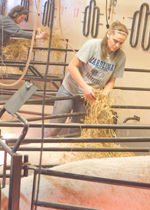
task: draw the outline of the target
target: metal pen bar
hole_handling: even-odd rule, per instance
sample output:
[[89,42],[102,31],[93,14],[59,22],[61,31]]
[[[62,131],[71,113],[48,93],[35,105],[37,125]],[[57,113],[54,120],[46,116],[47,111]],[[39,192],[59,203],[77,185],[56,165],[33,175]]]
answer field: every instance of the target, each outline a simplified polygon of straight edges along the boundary
[[[48,152],[52,151],[50,152],[148,152],[150,151],[150,147],[142,147],[138,148],[134,147],[126,148],[98,148],[80,147],[76,148],[72,147],[44,147],[42,151],[44,152],[48,151]],[[29,152],[33,151],[36,152],[41,151],[41,147],[21,147],[17,150],[20,151],[31,151]]]
[[[11,66],[24,67],[25,67],[25,62],[27,61],[23,62],[25,61],[15,61],[15,62],[11,60],[6,60],[4,61],[5,65],[9,66],[13,65]],[[130,72],[139,72],[146,73],[150,73],[150,70],[148,69],[137,69],[129,68],[125,68],[125,70],[123,71]],[[61,65],[66,66],[69,64],[65,63],[53,63],[53,65]],[[46,65],[46,61],[45,63],[41,62],[37,64],[39,64],[44,65]],[[62,51],[69,51],[69,49],[62,49]],[[33,62],[35,61],[31,61],[33,65],[34,64],[36,64],[36,63]],[[4,65],[1,63],[1,60],[0,60],[0,64]],[[55,76],[50,76],[53,77],[57,77]],[[51,63],[50,61],[49,66]],[[46,48],[47,50],[49,49],[47,48]],[[42,49],[44,49],[43,47]],[[56,48],[55,50],[57,50]]]
[[[150,88],[134,87],[126,87],[116,86],[112,89],[128,90],[133,91],[150,91]],[[44,81],[44,78],[42,77],[39,78],[37,77],[26,76],[22,79],[25,80],[32,80],[30,81],[34,80],[39,81]],[[51,80],[47,79],[47,82],[50,82],[54,84],[58,91],[59,86],[58,88],[58,85],[53,81],[61,81],[64,79],[60,78],[51,78]],[[16,76],[18,75],[14,76],[14,74],[12,77],[8,75],[6,76],[7,75],[3,75],[3,78],[6,79],[17,79],[21,76],[20,75]]]
[[[28,76],[30,75],[26,75],[23,79],[23,80],[30,81],[42,81],[43,83],[44,79],[42,78],[40,78],[32,75]],[[10,75],[8,74],[7,76],[3,74],[2,73],[3,79],[9,79],[7,80],[14,79],[12,80],[16,79],[19,79],[20,77],[20,75]],[[49,77],[45,80],[48,82],[57,81],[63,82],[62,81],[64,77]]]
[[[50,5],[49,4],[49,12],[48,25],[50,29],[49,40],[49,47],[47,56],[47,60],[45,72],[45,79],[46,79],[48,72],[49,64],[48,64],[49,62],[51,50],[50,51],[51,46],[52,34],[53,27],[54,15],[54,9],[55,7],[54,0],[49,1],[49,0],[48,1]],[[35,205],[35,210],[37,209],[37,203],[39,194],[40,184],[40,171],[39,171],[36,189],[36,195],[34,195],[35,202],[34,205],[31,206],[31,209],[33,209]],[[42,158],[42,152],[43,142],[44,126],[44,119],[42,119],[42,135],[41,150],[40,155],[39,168],[41,168]],[[44,80],[44,85],[43,90],[44,90],[43,94],[42,109],[42,113],[44,113],[45,98],[46,84],[46,80]]]
[[[150,183],[138,182],[123,180],[113,179],[109,178],[105,178],[94,176],[78,174],[70,173],[66,172],[62,172],[49,169],[41,169],[41,174],[53,176],[65,178],[80,180],[87,181],[102,183],[109,184],[117,185],[122,186],[139,187],[142,189],[150,188]],[[29,170],[30,169],[34,170],[38,172],[39,170],[40,169],[32,166],[29,166]]]
[[30,65],[28,68],[35,76],[39,76],[40,78],[44,78],[42,74],[41,76],[41,74],[35,67]]
[[29,160],[28,155],[24,155],[24,165],[23,169],[24,169],[23,175],[24,177],[28,177],[28,170],[27,165],[29,164]]
[[[45,138],[44,140],[44,144],[49,143],[81,143],[89,143],[102,142],[106,143],[105,142],[123,142],[142,142],[140,143],[146,142],[150,142],[150,137],[115,137],[95,138],[96,137],[90,138],[81,138],[83,137],[75,138],[60,138],[57,137],[53,138]],[[25,138],[23,143],[26,144],[32,143],[39,144],[41,143],[41,138]],[[18,139],[19,138],[9,138],[8,142],[8,146],[10,144],[14,144]]]
[[[10,174],[6,174],[6,178],[10,178]],[[10,166],[8,166],[6,170],[10,170]],[[0,178],[3,178],[3,174],[0,174]],[[21,175],[21,179],[22,178],[25,176]],[[6,185],[5,183],[5,185],[4,188]],[[22,167],[22,169],[23,169],[23,168]]]
[[7,153],[5,149],[4,152],[4,161],[3,168],[2,181],[2,188],[4,188],[6,184],[6,175],[7,177],[6,173],[7,159]]
[[[146,124],[135,125],[125,124],[87,124],[71,123],[46,123],[44,124],[45,128],[53,127],[70,128],[79,128],[86,129],[84,128],[91,129],[89,128],[100,129],[142,129],[147,130],[145,129],[150,129],[150,125]],[[12,123],[0,122],[0,126],[3,127],[22,127],[22,124],[20,123]],[[42,123],[29,123],[29,127],[34,128],[40,128],[42,127]]]
[[[52,119],[66,117],[81,116],[82,116],[86,114],[85,112],[76,112],[78,113],[74,112],[76,113],[68,113],[64,114],[52,115],[45,116],[44,119]],[[29,122],[33,121],[37,121],[42,120],[43,117],[36,117],[32,118],[27,118],[25,119]],[[11,121],[6,121],[9,122],[17,122],[20,120],[13,120]]]
[[[68,55],[66,50],[65,52],[64,60],[65,64],[67,60],[67,55]],[[66,71],[66,66],[64,66],[63,70],[63,74],[65,77]],[[68,49],[68,45],[67,43],[66,45],[66,49]],[[66,39],[66,41],[68,44],[68,39]],[[62,82],[61,81],[61,83],[62,83]]]
[[[31,210],[33,210],[34,206],[34,201],[35,195],[36,193],[35,192],[36,188],[35,190],[36,186],[37,177],[37,173],[38,172],[34,171],[33,184],[32,188],[32,192],[31,205]],[[37,200],[36,203],[37,205]]]
[[[150,110],[150,106],[140,106],[134,105],[136,106],[128,105],[112,105],[111,108],[118,109],[141,109]],[[38,99],[30,99],[24,103],[27,104],[33,104],[35,105],[42,104],[42,101]],[[51,101],[50,99],[50,101],[46,99],[45,101],[45,105],[53,105],[54,103],[54,101]],[[6,102],[7,101],[0,101],[0,105],[4,105]]]
[[8,208],[10,210],[16,210],[14,209],[18,210],[19,208],[20,192],[20,183],[21,177],[22,161],[22,156],[18,154],[13,154],[15,155],[12,155],[11,159],[11,163],[10,178],[9,191]]
[[23,131],[22,132],[18,139],[18,140],[14,146],[12,150],[12,152],[16,152],[23,141],[25,136],[26,136],[28,129],[29,125],[27,120],[18,113],[16,112],[15,114],[18,118],[24,125]]
[[148,69],[135,69],[129,68],[125,68],[125,70],[123,71],[130,72],[139,72],[146,73],[150,73],[150,70]]
[[[37,112],[29,111],[22,110],[18,110],[18,113],[29,114],[33,115],[37,115],[42,116],[41,112]],[[48,114],[44,113],[44,116],[50,115],[47,113]]]
[[50,202],[38,201],[37,204],[37,206],[48,207],[57,209],[70,210],[103,210],[101,209],[92,208],[90,207],[91,208],[86,207],[71,205],[54,203]]
[[[15,61],[15,63],[11,60],[5,60],[4,63],[5,65],[9,66],[13,65],[11,66],[20,66],[25,67],[25,62],[21,61]],[[139,69],[125,68],[124,72],[125,71],[130,72],[139,72],[146,73],[150,73],[150,70],[148,69]],[[49,65],[53,65],[64,66],[68,66],[68,63],[60,62],[57,63],[49,62]],[[39,61],[41,62],[35,61],[31,61],[30,65],[31,64],[33,64],[46,65],[46,62]],[[67,51],[69,49],[63,49],[63,51]],[[0,59],[0,64],[3,65],[1,62],[1,61]]]
[[[67,52],[72,52],[72,49],[66,48],[49,48],[53,51],[61,51],[64,52],[62,51]],[[37,49],[40,50],[48,50],[48,48],[46,47],[33,47],[33,51],[34,49],[37,50]],[[73,49],[77,52],[79,49]],[[30,47],[29,48],[30,50]]]
[[[18,91],[13,91],[4,90],[0,91],[0,92],[3,96],[6,95],[4,96],[9,95],[13,95]],[[42,94],[33,94],[31,98],[42,98],[43,97]],[[44,97],[49,98],[49,96],[47,95]]]
[[[64,76],[47,76],[47,80],[59,81],[63,80]],[[33,75],[27,75],[26,74],[25,79],[32,79],[30,80],[35,79],[35,80],[38,79],[42,79],[37,76]],[[8,74],[8,77],[12,77],[13,79],[14,74]],[[20,74],[15,74],[15,77],[19,78]]]
[[[57,96],[49,98],[50,99],[45,99],[45,101],[51,102],[59,100],[68,100],[72,99],[70,100],[74,99],[78,100],[76,99],[81,99],[82,96],[78,95],[73,95],[75,96],[71,96],[61,97],[63,96],[57,97]],[[37,100],[33,100],[31,101],[35,101]]]
[[138,106],[124,105],[112,105],[111,108],[122,109],[148,109],[149,111],[150,107],[150,106]]
[[[49,95],[52,96],[50,95],[55,96],[56,95],[57,91],[58,90],[47,90],[47,95]],[[12,90],[12,89],[9,89],[5,88],[5,90],[2,89],[4,88],[0,88],[0,91],[10,91],[11,92],[15,91],[16,92],[19,90],[14,88],[13,89],[13,91]],[[43,95],[43,90],[42,89],[38,89],[37,88],[36,93]],[[19,113],[19,110],[18,111]],[[27,112],[27,111],[26,110],[26,112]]]
[[146,88],[132,87],[121,87],[117,86],[119,87],[114,87],[114,89],[128,90],[133,91],[150,91],[150,88]]
[[[66,124],[62,123],[45,123],[45,127],[53,127],[70,128],[96,128],[94,129],[98,128],[101,129],[99,128],[112,129],[150,129],[150,125],[144,124],[138,125],[140,124],[136,125],[122,124],[79,124],[75,123],[77,124],[65,123]],[[38,124],[30,123],[31,128],[32,127],[37,127],[35,126],[41,127],[40,123]]]
[[[25,65],[26,61],[18,61],[7,60],[3,61],[5,65],[8,64],[6,65],[10,64],[14,65],[18,64],[26,66]],[[146,69],[137,69],[129,68],[125,68],[125,71],[132,72],[142,72],[149,73],[150,71],[150,70]],[[51,50],[67,51],[73,51],[69,49],[67,49],[69,48],[65,49],[51,48]],[[67,65],[69,64],[63,63],[59,63],[58,64],[63,65]],[[41,50],[48,50],[48,48],[41,48]],[[46,61],[45,63],[41,62],[40,61],[41,65],[44,64],[46,65]],[[0,59],[0,64],[1,64],[3,65],[2,61]],[[30,61],[34,64],[35,64],[34,61]],[[36,48],[39,49],[38,47],[34,47],[36,50]],[[56,64],[58,63],[55,63],[52,65]],[[79,50],[74,50],[77,51]],[[51,65],[51,62],[50,63]]]
[[[42,164],[42,167],[45,168],[53,168],[51,167],[62,165],[60,163],[58,164]],[[24,162],[23,164],[22,162],[22,169],[25,169],[23,168],[28,167],[28,165],[32,165],[28,162]],[[6,168],[6,170],[10,170],[10,165],[7,165]],[[31,166],[38,167],[39,167],[39,164],[34,164]],[[27,176],[23,174],[22,177]],[[2,174],[0,174],[0,177],[2,177]],[[11,176],[10,175],[10,174],[5,175],[8,177],[7,175]],[[25,164],[24,165],[24,163],[25,163]],[[27,165],[26,166],[26,164],[27,164]],[[28,168],[27,169],[28,171]]]
[[[68,64],[63,62],[49,62],[48,64],[50,65],[63,66],[68,66]],[[46,60],[45,62],[41,61],[32,61],[31,59],[30,64],[44,65],[46,65],[47,64]],[[9,64],[13,61],[4,60],[6,61],[2,62],[7,66],[11,66]],[[20,63],[21,65],[21,61],[19,62],[18,60],[18,65]],[[1,65],[1,60],[0,63]]]

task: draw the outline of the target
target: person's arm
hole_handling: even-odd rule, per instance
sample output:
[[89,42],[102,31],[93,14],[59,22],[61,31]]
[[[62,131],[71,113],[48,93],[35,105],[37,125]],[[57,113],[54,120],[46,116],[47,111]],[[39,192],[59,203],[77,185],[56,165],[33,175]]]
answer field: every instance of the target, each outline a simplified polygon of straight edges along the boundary
[[111,77],[108,81],[104,88],[104,93],[108,94],[113,88],[115,83],[116,78]]
[[[26,31],[19,28],[19,27],[10,17],[6,16],[4,18],[3,28],[4,32],[5,32],[15,35],[17,37],[25,38],[28,39],[32,39],[32,33]],[[47,34],[47,32],[43,32],[34,36],[36,37],[34,38],[38,39],[42,39],[46,38]]]
[[93,92],[93,87],[89,86],[84,80],[81,75],[78,69],[78,68],[82,63],[82,61],[80,60],[75,56],[71,61],[69,64],[68,69],[69,72],[75,81],[82,87],[84,95],[88,98],[91,99],[96,99],[96,98]]
[[[28,39],[32,39],[32,33],[24,31],[25,30],[19,29],[16,34],[14,33],[15,36],[24,38]],[[42,32],[42,33],[35,35],[35,39],[45,39],[47,36],[47,32]]]

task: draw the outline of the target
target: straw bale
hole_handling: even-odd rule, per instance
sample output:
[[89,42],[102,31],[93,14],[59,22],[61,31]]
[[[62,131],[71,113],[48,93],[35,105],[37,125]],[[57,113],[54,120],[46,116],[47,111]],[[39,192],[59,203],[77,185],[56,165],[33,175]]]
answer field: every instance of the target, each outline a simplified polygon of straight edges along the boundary
[[[6,58],[7,59],[11,59],[20,60],[27,59],[28,47],[32,46],[31,45],[31,40],[17,39],[10,39],[6,45],[2,47],[3,53]],[[36,43],[34,43],[34,46],[36,46]]]
[[0,74],[22,74],[22,71],[17,68],[18,67],[4,66],[0,66]]
[[[52,31],[51,44],[51,48],[57,48],[64,49],[65,47],[65,43],[63,39],[62,38],[61,31],[59,29],[55,29]],[[47,37],[40,42],[41,46],[44,47],[48,48],[49,46],[50,30],[50,28],[48,27],[40,26],[37,30],[38,33],[47,32]],[[64,53],[65,52],[58,51],[53,50],[52,52],[51,50],[50,58],[52,62],[52,60],[54,61],[58,61]],[[44,53],[44,49],[43,52],[41,53]]]
[[[85,99],[86,103],[85,102],[86,114],[84,124],[113,124],[117,119],[116,113],[111,109],[111,106],[114,102],[114,98],[111,96],[105,94],[103,90],[96,90],[95,88],[94,92],[96,96],[96,100],[90,100]],[[130,152],[82,152],[78,155],[80,155],[81,159],[90,158],[99,158],[118,157],[123,157],[134,156],[134,153]],[[99,137],[116,137],[115,131],[112,129],[82,129],[81,132],[81,137],[85,138],[94,137],[92,138]],[[85,147],[105,147],[118,148],[122,147],[118,144],[114,143],[77,143],[76,146]]]
[[[31,40],[21,39],[10,39],[7,44],[7,45],[2,47],[3,53],[3,54],[6,58],[7,59],[23,60],[24,58],[26,61],[27,57],[28,49],[31,45]],[[51,40],[51,48],[65,48],[65,43],[63,40],[61,36],[60,30],[56,29],[54,31],[53,29]],[[50,28],[42,26],[41,26],[37,28],[37,33],[47,32],[47,36],[46,38],[39,41],[40,40],[36,40],[36,42],[34,42],[34,46],[43,47],[44,47],[48,48],[49,44],[50,30]],[[50,59],[54,61],[60,59],[60,58],[64,53],[65,52],[56,51],[52,51],[51,54]],[[47,53],[47,50],[42,50],[41,53]],[[40,51],[38,50],[33,50],[36,51]],[[44,54],[46,57],[47,58],[46,54]]]

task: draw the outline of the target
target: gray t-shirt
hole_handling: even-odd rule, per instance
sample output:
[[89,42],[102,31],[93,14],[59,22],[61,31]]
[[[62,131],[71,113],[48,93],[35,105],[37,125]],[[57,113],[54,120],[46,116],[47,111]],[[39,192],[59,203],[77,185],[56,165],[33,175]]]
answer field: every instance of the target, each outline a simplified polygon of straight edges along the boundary
[[2,30],[3,32],[3,45],[4,47],[9,40],[12,35],[16,35],[14,36],[30,39],[32,39],[32,33],[27,32],[19,28],[17,24],[8,16],[1,16],[0,19],[0,48],[2,45]]
[[[124,52],[120,49],[116,56],[115,57],[115,52],[113,52],[108,56],[106,60],[102,60],[101,57],[101,43],[102,39],[90,39],[83,45],[76,55],[78,59],[82,61],[83,62],[81,66],[79,66],[79,70],[83,78],[87,84],[97,89],[102,89],[106,84],[111,77],[115,78],[119,78],[123,77],[123,75],[125,64],[126,57]],[[67,91],[73,95],[83,95],[83,93],[82,89],[78,83],[74,80],[69,72],[68,72],[66,76],[63,81],[63,85]]]

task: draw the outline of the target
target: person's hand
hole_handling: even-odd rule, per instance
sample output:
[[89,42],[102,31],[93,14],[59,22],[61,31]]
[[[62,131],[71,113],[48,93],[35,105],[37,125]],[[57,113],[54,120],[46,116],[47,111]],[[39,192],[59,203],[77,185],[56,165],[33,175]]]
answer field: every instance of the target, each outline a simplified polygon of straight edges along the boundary
[[43,32],[41,33],[37,35],[36,34],[36,39],[45,39],[47,36],[47,32]]
[[47,36],[48,35],[47,32],[43,32],[39,35],[41,35],[41,39],[45,39]]
[[88,85],[87,85],[83,87],[83,92],[86,97],[86,98],[91,99],[97,100],[96,99],[96,97],[94,93],[93,92],[93,87],[92,87]]

